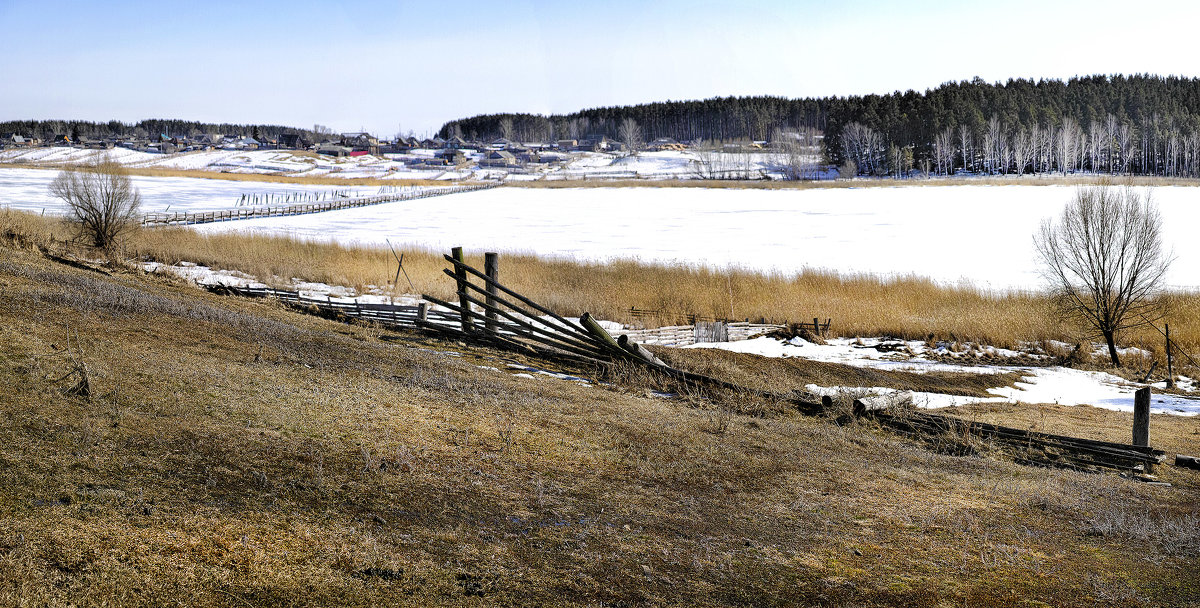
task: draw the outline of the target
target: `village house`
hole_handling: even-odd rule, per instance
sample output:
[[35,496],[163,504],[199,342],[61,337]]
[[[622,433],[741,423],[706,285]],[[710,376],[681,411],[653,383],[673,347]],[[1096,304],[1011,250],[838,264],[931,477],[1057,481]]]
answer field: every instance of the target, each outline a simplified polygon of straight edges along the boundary
[[316,150],[318,154],[339,157],[347,156],[353,151],[351,148],[334,144],[326,143],[318,146]]
[[377,155],[380,153],[380,147],[378,139],[368,133],[363,132],[361,133],[351,133],[343,134],[341,140],[341,145],[350,148],[352,152],[363,152],[368,154]]
[[461,149],[449,148],[438,152],[436,156],[446,161],[446,164],[451,165],[457,165],[467,160],[467,155]]
[[40,141],[35,138],[28,138],[16,133],[11,133],[0,140],[0,144],[11,147],[21,147],[34,146],[40,144]]
[[481,167],[515,167],[519,165],[518,160],[514,154],[506,150],[492,150],[487,153],[479,163]]
[[283,149],[306,150],[312,147],[313,143],[304,134],[298,133],[285,133],[280,136],[279,145]]

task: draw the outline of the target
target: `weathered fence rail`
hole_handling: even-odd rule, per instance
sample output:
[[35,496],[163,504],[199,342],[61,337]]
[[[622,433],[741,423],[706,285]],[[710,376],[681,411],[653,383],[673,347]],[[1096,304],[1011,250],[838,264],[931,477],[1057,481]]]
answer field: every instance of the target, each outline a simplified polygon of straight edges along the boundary
[[284,290],[265,287],[246,287],[222,285],[208,285],[207,289],[214,292],[253,298],[274,298],[294,306],[310,310],[326,316],[337,315],[394,326],[417,327],[424,314],[424,322],[450,326],[458,324],[460,318],[457,314],[431,308],[427,306],[380,303],[370,303],[340,299],[306,297],[293,290]]
[[704,342],[738,341],[785,328],[780,324],[775,324],[740,322],[723,323],[718,321],[701,321],[693,325],[679,325],[637,330],[625,330],[624,333],[631,339],[643,344],[650,344],[666,346],[681,346]]
[[316,203],[310,203],[276,206],[242,207],[215,211],[193,212],[149,213],[143,215],[141,222],[143,226],[187,225],[270,217],[292,216],[374,205],[385,203],[427,198],[493,188],[498,187],[498,183],[488,183],[441,187],[415,192],[404,192],[334,200]]

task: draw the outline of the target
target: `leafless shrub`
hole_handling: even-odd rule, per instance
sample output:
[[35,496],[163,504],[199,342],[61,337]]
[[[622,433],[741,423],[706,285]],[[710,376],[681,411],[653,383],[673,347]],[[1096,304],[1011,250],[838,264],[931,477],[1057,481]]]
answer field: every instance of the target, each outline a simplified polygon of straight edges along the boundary
[[138,213],[141,201],[139,192],[133,185],[127,170],[113,159],[108,153],[95,156],[91,165],[64,169],[50,185],[50,193],[66,202],[69,219],[78,226],[80,236],[98,248],[107,249],[138,226]]
[[1059,311],[1065,317],[1079,320],[1099,333],[1106,341],[1113,366],[1121,366],[1114,339],[1118,332],[1144,323],[1146,318],[1156,316],[1161,299],[1157,297],[1164,276],[1172,260],[1171,255],[1163,250],[1161,240],[1162,220],[1157,207],[1150,198],[1129,187],[1089,186],[1078,188],[1072,201],[1066,206],[1059,221],[1045,220],[1033,240],[1044,276],[1054,290]]

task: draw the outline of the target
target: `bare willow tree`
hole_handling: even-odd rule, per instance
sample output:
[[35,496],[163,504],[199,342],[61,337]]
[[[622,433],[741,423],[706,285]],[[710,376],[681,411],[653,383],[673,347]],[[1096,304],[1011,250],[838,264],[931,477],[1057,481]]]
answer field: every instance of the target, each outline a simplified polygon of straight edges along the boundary
[[113,159],[108,153],[94,156],[89,164],[65,169],[52,181],[49,188],[52,195],[64,201],[67,206],[67,218],[78,227],[80,237],[87,240],[96,247],[106,249],[112,246],[122,237],[138,226],[138,213],[141,201],[139,192],[133,185],[127,170]]
[[1069,318],[1081,319],[1105,339],[1113,366],[1120,366],[1115,340],[1117,332],[1144,323],[1159,313],[1160,299],[1156,297],[1173,256],[1164,252],[1161,240],[1161,214],[1148,193],[1144,195],[1130,187],[1088,186],[1079,188],[1057,222],[1046,219],[1033,239],[1043,274],[1051,284],[1061,312]]

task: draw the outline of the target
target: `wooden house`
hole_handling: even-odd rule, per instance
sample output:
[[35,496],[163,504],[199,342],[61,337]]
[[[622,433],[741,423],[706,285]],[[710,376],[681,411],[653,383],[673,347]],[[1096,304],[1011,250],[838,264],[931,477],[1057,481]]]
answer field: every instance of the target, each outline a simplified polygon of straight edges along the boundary
[[514,167],[518,166],[518,159],[510,152],[506,150],[493,150],[488,152],[480,162],[480,166],[493,167]]

